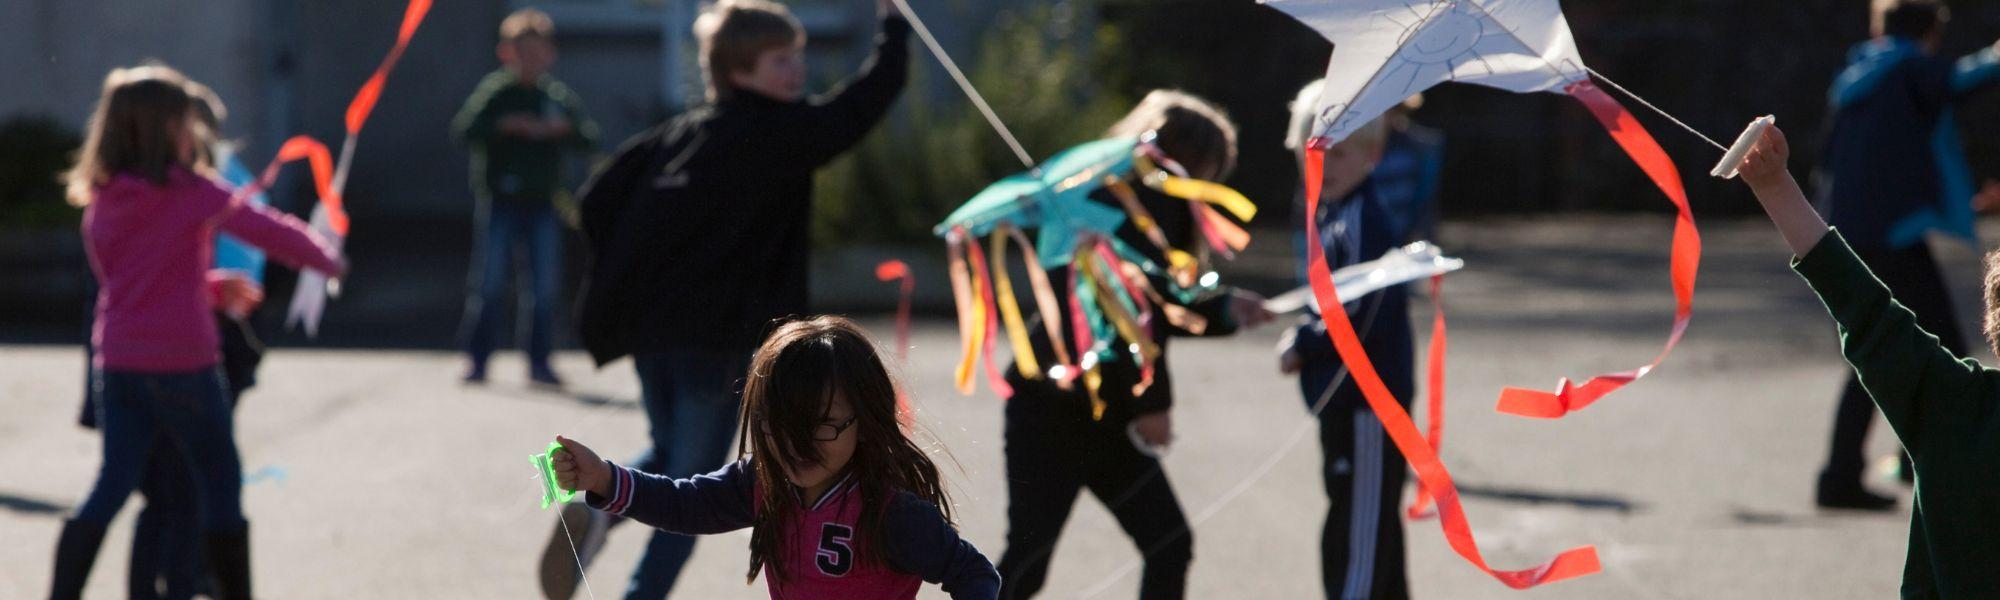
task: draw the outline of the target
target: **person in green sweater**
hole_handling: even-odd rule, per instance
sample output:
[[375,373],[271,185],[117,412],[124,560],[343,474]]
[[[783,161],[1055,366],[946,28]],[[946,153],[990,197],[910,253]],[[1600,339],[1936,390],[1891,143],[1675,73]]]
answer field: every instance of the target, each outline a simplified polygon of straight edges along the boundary
[[[1785,165],[1790,153],[1783,132],[1774,127],[1766,131],[1739,171],[1795,255],[1792,265],[1820,297],[1837,323],[1843,354],[1909,454],[1915,469],[1915,502],[1901,589],[1904,598],[1988,598],[2000,596],[2000,460],[2000,372],[1950,352],[1937,337],[1921,329],[1914,314],[1897,301],[1837,232],[1829,228],[1809,203]],[[1991,346],[2000,346],[2000,251],[1986,256],[1984,331]]]
[[560,386],[561,382],[549,363],[555,310],[559,301],[563,221],[555,205],[565,153],[586,153],[594,147],[598,133],[577,94],[548,74],[556,58],[553,23],[548,14],[525,8],[508,16],[501,25],[497,53],[503,67],[483,79],[453,121],[453,132],[471,151],[471,183],[477,203],[475,214],[475,245],[461,335],[470,361],[463,380],[474,384],[486,381],[486,361],[494,349],[504,292],[514,265],[515,247],[523,246],[528,259],[530,298],[527,340],[530,380],[539,385]]

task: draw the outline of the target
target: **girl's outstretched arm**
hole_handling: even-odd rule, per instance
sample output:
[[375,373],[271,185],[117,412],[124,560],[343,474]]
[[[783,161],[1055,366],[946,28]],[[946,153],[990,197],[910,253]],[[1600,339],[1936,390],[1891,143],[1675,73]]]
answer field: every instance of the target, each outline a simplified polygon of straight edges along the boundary
[[659,529],[689,535],[715,534],[740,529],[753,525],[752,477],[746,460],[738,460],[711,473],[680,479],[647,473],[620,466],[600,458],[585,446],[558,435],[557,441],[564,446],[550,456],[558,485],[566,489],[586,491],[585,502],[592,508],[633,519]]

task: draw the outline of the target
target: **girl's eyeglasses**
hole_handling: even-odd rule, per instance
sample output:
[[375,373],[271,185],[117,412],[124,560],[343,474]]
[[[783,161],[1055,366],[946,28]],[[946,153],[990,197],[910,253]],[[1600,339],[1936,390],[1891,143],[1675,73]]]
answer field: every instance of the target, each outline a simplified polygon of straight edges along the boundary
[[[858,414],[849,417],[843,421],[837,422],[822,422],[816,425],[813,431],[813,439],[818,442],[835,441],[848,429],[852,427],[858,418]],[[768,419],[759,418],[757,422],[760,430],[766,435],[771,435],[771,428]]]
[[857,421],[858,413],[838,423],[824,422],[817,425],[814,430],[814,440],[819,441],[836,441],[844,431],[852,426]]

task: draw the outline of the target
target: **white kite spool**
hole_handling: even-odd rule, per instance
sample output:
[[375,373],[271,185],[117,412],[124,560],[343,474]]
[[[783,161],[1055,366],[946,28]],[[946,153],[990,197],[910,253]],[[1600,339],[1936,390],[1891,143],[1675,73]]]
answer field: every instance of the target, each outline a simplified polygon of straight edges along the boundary
[[1767,115],[1755,120],[1743,131],[1710,173],[1714,177],[1729,179],[1736,177],[1739,168],[1749,152],[1767,129],[1775,124],[1775,116]]

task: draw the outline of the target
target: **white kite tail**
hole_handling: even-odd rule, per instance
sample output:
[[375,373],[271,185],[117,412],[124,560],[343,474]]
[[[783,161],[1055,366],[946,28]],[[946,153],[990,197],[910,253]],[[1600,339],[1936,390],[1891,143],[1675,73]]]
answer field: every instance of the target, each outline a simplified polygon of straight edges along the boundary
[[[316,270],[301,269],[287,313],[284,328],[301,326],[309,338],[316,338],[319,325],[329,299],[339,297],[340,281]],[[344,236],[333,230],[327,210],[323,204],[316,204],[311,216],[310,228],[329,243],[331,250],[338,256],[344,255]],[[345,140],[329,186],[331,193],[338,196],[343,194],[355,146],[355,136],[349,135]]]

